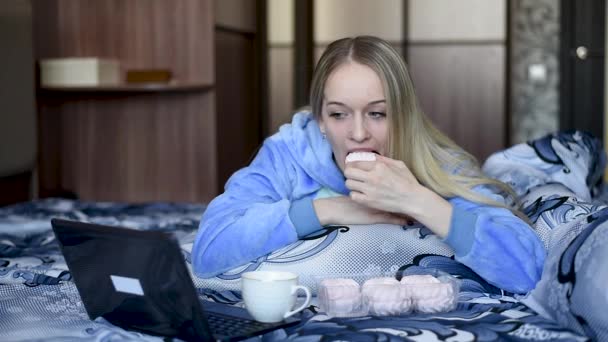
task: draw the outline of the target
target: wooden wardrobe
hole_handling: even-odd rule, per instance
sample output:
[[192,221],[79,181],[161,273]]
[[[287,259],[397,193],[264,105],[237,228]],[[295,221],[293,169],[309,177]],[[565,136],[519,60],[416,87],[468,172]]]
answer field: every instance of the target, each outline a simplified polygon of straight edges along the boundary
[[[164,85],[144,86],[125,84],[101,87],[38,87],[37,95],[39,128],[39,165],[40,197],[75,195],[83,200],[140,202],[145,201],[172,201],[207,202],[219,193],[228,175],[247,161],[259,143],[259,105],[253,101],[258,84],[257,75],[240,72],[255,66],[247,64],[256,62],[251,56],[257,55],[255,10],[242,13],[254,16],[253,26],[239,27],[240,22],[251,23],[241,17],[234,20],[225,16],[226,10],[215,6],[234,6],[229,2],[206,0],[114,0],[94,1],[72,0],[33,0],[35,59],[63,57],[99,57],[119,60],[123,69],[170,69],[175,81]],[[216,15],[223,17],[218,25]]]

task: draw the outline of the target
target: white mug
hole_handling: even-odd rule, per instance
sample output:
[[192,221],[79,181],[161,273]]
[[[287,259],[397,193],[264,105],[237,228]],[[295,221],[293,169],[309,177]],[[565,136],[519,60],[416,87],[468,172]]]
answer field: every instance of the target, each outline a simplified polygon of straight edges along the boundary
[[[274,323],[279,322],[291,316],[307,307],[311,299],[311,291],[306,287],[298,284],[298,275],[290,272],[274,271],[254,271],[244,273],[241,277],[241,288],[245,306],[247,310],[256,321],[267,323]],[[297,297],[296,293],[299,288],[306,293],[306,300],[301,306],[294,310],[292,310]]]

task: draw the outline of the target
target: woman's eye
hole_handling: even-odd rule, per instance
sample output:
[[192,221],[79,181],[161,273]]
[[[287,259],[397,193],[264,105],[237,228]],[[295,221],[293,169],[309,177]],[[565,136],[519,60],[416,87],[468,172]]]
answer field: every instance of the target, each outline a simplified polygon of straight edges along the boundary
[[328,115],[333,118],[339,119],[343,118],[346,114],[342,112],[333,112]]
[[373,118],[381,118],[386,117],[386,113],[382,112],[370,112],[369,115],[370,116]]

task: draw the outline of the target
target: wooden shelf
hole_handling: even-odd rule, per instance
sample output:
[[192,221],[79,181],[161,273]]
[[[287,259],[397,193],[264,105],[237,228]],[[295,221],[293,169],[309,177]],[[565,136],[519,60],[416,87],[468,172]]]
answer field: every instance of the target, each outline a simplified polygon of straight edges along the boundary
[[212,84],[167,84],[152,83],[148,84],[127,84],[112,86],[44,86],[39,88],[39,91],[45,93],[152,93],[175,92],[196,92],[209,90],[214,88]]
[[36,86],[39,134],[39,192],[47,194],[59,189],[75,193],[81,200],[131,202],[166,201],[206,203],[218,195],[218,155],[220,140],[215,105],[216,90],[215,63],[214,0],[181,0],[177,1],[121,0],[87,1],[75,0],[32,1],[34,22],[35,60],[58,58],[94,56],[118,60],[124,69],[170,69],[176,80],[166,83],[122,83],[110,86]]

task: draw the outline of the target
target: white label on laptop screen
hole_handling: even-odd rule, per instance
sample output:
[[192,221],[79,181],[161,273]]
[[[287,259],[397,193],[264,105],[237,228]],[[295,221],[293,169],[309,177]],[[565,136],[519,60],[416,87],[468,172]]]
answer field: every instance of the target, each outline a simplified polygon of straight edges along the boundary
[[122,276],[110,275],[113,285],[116,291],[125,293],[139,295],[143,296],[144,294],[143,289],[139,280],[135,278],[123,277]]

